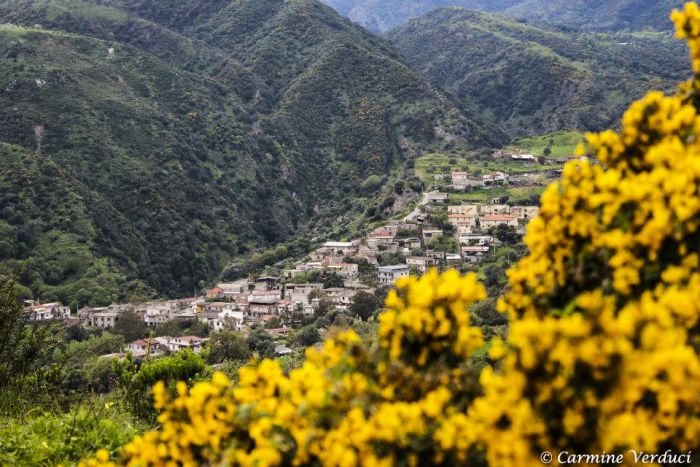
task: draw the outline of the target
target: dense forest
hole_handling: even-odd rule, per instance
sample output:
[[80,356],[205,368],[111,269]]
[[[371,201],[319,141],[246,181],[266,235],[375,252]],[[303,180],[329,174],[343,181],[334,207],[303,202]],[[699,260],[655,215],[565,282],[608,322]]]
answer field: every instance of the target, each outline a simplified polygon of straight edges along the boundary
[[465,108],[474,109],[501,124],[512,136],[543,133],[564,129],[590,131],[614,126],[629,101],[639,98],[650,89],[668,90],[687,77],[687,47],[667,33],[581,33],[531,25],[499,15],[483,13],[457,8],[446,8],[431,12],[387,33],[387,37],[405,54],[411,64],[424,72],[437,84],[459,98]]
[[549,23],[568,28],[582,29],[592,31],[606,31],[671,30],[668,14],[674,8],[681,6],[684,2],[677,0],[487,0],[322,0],[327,4],[354,21],[373,31],[385,32],[427,12],[444,7],[458,7],[487,12],[501,12],[510,16],[540,23]]
[[102,304],[135,296],[189,294],[201,281],[215,277],[234,260],[289,239],[294,235],[339,228],[371,207],[387,205],[378,184],[365,191],[363,181],[372,176],[381,180],[401,172],[421,148],[494,146],[503,143],[506,136],[465,111],[406,63],[390,43],[343,19],[330,8],[312,0],[220,1],[89,1],[76,0],[4,1],[0,1],[0,145],[2,159],[0,213],[2,269],[18,275],[25,295],[73,304]]

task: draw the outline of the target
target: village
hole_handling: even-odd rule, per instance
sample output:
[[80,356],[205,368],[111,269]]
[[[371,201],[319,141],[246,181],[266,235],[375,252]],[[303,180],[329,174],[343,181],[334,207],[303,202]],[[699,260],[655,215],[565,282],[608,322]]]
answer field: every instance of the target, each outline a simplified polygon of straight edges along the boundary
[[[486,259],[501,244],[496,231],[508,231],[519,239],[524,235],[526,224],[538,214],[538,206],[505,204],[498,197],[487,203],[450,203],[450,194],[439,191],[429,191],[411,213],[400,219],[389,220],[362,237],[327,241],[278,275],[250,277],[219,283],[195,297],[138,303],[114,304],[104,307],[83,307],[73,311],[58,303],[25,302],[25,311],[30,321],[39,322],[55,320],[92,329],[108,330],[115,327],[121,316],[127,312],[137,315],[150,330],[173,321],[202,323],[211,334],[225,329],[246,332],[263,325],[274,339],[283,339],[291,329],[301,326],[305,317],[313,316],[322,300],[340,310],[348,310],[358,292],[374,293],[381,288],[387,289],[403,276],[423,274],[431,268],[468,270]],[[122,352],[104,357],[124,357],[128,352],[134,359],[160,355],[187,349],[198,352],[207,345],[208,338],[188,335],[154,337],[126,343]],[[451,172],[450,192],[469,190],[474,179],[468,172]],[[500,172],[480,178],[481,183],[508,183],[508,177]],[[276,354],[282,356],[292,351],[282,343],[276,347]]]

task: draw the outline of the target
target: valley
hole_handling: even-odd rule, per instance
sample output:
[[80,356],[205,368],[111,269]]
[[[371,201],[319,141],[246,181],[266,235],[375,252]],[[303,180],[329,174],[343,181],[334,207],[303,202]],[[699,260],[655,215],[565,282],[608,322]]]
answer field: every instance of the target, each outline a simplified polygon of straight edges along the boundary
[[669,19],[674,0],[0,0],[0,465],[122,466],[127,465],[471,465],[482,467],[537,465],[566,452],[686,452],[700,443],[699,352],[700,252],[700,7],[691,2]]

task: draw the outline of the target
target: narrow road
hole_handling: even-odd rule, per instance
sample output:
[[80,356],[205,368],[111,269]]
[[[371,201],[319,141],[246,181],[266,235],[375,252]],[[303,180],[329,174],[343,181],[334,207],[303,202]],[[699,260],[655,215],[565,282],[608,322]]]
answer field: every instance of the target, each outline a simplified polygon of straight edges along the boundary
[[420,208],[430,202],[430,196],[434,194],[438,193],[438,191],[430,191],[432,192],[427,192],[423,194],[423,196],[421,200],[413,211],[406,216],[403,220],[405,222],[410,222],[414,220],[421,211]]

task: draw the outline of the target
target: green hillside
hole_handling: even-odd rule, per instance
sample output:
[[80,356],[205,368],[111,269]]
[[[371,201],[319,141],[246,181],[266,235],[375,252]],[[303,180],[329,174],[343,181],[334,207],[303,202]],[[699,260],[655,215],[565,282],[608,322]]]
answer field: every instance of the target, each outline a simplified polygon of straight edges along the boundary
[[574,155],[578,145],[583,142],[584,135],[578,132],[572,131],[562,131],[549,134],[531,137],[527,137],[516,140],[512,144],[508,149],[513,150],[519,150],[539,156],[566,157]]
[[579,28],[591,31],[628,31],[651,30],[672,30],[672,25],[668,19],[670,11],[683,5],[685,1],[679,0],[599,0],[595,1],[585,0],[522,0],[504,12],[510,15],[534,21],[550,23],[573,28]]
[[685,78],[688,60],[686,47],[666,33],[593,34],[567,32],[525,24],[499,15],[482,13],[456,8],[447,8],[432,12],[388,33],[387,37],[403,52],[411,63],[460,100],[465,108],[476,109],[504,126],[513,137],[563,130],[595,130],[615,125],[627,104],[651,89],[670,89],[675,82]]
[[597,31],[671,30],[671,25],[667,17],[671,9],[681,7],[684,1],[678,0],[490,0],[322,0],[342,14],[372,31],[385,32],[425,13],[445,7],[458,7],[487,12],[500,12],[515,18],[520,18],[535,22],[554,24],[563,27]]
[[502,11],[517,4],[522,0],[321,0],[331,6],[343,15],[372,31],[384,32],[399,26],[409,20],[436,9],[453,6],[482,11]]
[[[496,146],[505,136],[466,113],[403,62],[398,52],[387,42],[346,21],[329,8],[312,1],[159,1],[1,0],[0,9],[0,123],[0,157],[4,163],[0,224],[3,228],[2,269],[19,272],[22,284],[43,299],[59,299],[71,303],[104,303],[150,293],[169,295],[190,293],[199,281],[213,278],[233,260],[306,233],[316,235],[327,229],[338,229],[364,213],[366,207],[383,202],[383,192],[361,193],[361,182],[369,176],[394,177],[423,148]],[[65,251],[80,251],[80,269],[61,259]],[[16,166],[29,167],[25,184],[14,176]],[[36,184],[60,187],[45,193],[32,191]],[[55,210],[31,209],[48,199]],[[36,234],[28,245],[22,233],[28,227]],[[93,296],[78,296],[78,290],[94,291]]]

